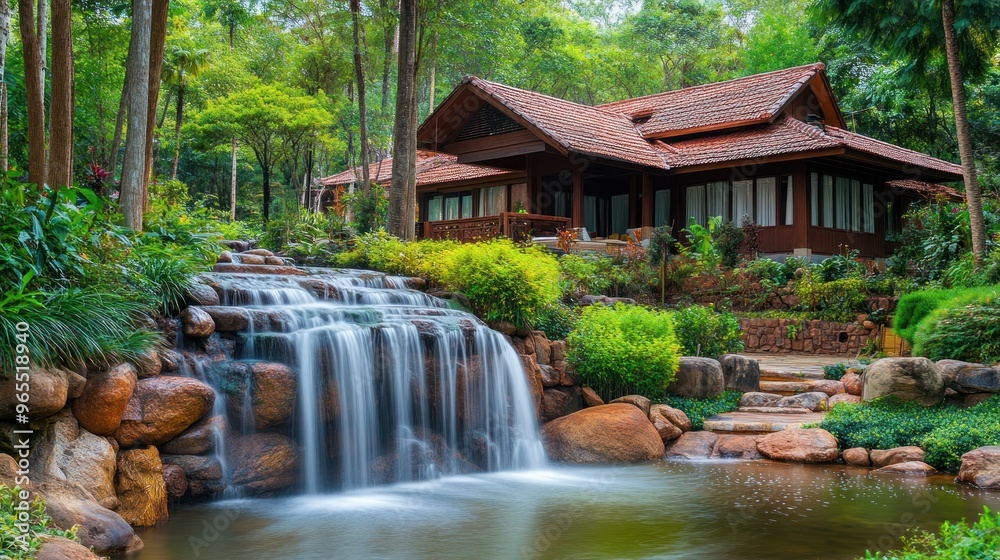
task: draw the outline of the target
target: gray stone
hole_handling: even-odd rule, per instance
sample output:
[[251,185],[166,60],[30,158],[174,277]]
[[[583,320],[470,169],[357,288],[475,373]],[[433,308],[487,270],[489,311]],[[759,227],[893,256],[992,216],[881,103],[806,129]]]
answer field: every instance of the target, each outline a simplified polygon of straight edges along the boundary
[[725,382],[725,388],[746,392],[755,392],[760,390],[760,370],[758,360],[735,354],[727,354],[720,357],[719,362],[723,370]]
[[975,449],[966,453],[961,457],[962,461],[960,470],[956,481],[973,485],[990,490],[1000,490],[1000,446],[988,446]]
[[668,386],[665,392],[690,398],[702,399],[721,395],[725,389],[725,380],[721,365],[717,360],[697,357],[681,357],[675,381]]
[[783,398],[782,395],[770,393],[758,392],[751,392],[742,394],[740,401],[740,407],[774,407]]
[[863,377],[863,400],[867,401],[891,395],[905,401],[913,401],[925,406],[932,406],[942,401],[944,396],[944,379],[935,364],[926,358],[883,358],[873,363],[867,368]]
[[987,393],[1000,393],[1000,370],[981,364],[968,363],[955,360],[941,360],[935,364],[943,376],[946,387],[963,394]]
[[777,402],[776,406],[780,408],[792,407],[805,408],[814,412],[819,411],[826,410],[828,405],[828,397],[826,393],[816,391],[783,397]]
[[189,289],[186,295],[187,301],[193,305],[212,306],[220,305],[220,298],[218,293],[211,286],[200,283],[194,283]]

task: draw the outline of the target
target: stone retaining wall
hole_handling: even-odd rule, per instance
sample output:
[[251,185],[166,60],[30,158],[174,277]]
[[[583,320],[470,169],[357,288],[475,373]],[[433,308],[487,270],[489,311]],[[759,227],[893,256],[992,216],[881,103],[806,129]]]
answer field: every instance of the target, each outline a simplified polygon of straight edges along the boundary
[[[867,344],[870,339],[879,340],[881,335],[880,327],[867,328],[861,323],[842,323],[816,320],[772,319],[739,319],[746,352],[781,353],[806,353],[836,355],[857,355]],[[789,326],[793,326],[797,332],[790,332]]]

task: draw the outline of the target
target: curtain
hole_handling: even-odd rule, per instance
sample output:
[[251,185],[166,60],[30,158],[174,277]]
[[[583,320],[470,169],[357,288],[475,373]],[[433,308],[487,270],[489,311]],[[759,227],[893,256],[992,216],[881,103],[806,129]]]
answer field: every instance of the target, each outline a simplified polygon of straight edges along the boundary
[[729,185],[728,182],[715,182],[709,183],[707,194],[708,198],[707,211],[707,217],[721,216],[724,220],[727,216],[728,198]]
[[458,219],[460,215],[459,211],[460,203],[460,197],[449,197],[444,199],[444,220],[453,220]]
[[834,227],[834,201],[833,176],[823,175],[823,227],[832,228]]
[[472,194],[466,194],[461,197],[461,218],[472,218]]
[[[706,225],[705,206],[705,185],[687,187],[686,192],[686,204],[687,220],[693,219],[697,224]],[[685,227],[689,224],[685,223]]]
[[589,231],[587,232],[595,234],[598,230],[597,225],[597,201],[595,196],[585,196],[583,197],[584,217],[584,227]]
[[745,215],[752,221],[756,220],[753,205],[753,180],[744,180],[742,181],[734,181],[733,186],[732,221],[740,226]]
[[629,227],[629,201],[630,195],[626,194],[616,195],[611,197],[611,233],[624,234]]
[[850,180],[842,177],[837,177],[835,195],[836,195],[835,208],[835,227],[838,229],[848,229],[850,218]]
[[554,193],[555,197],[555,216],[570,217],[568,210],[568,192],[557,191]]
[[850,229],[856,231],[862,231],[862,211],[861,188],[861,183],[857,180],[851,180],[850,217]]
[[793,188],[794,184],[792,176],[788,176],[786,186],[785,215],[785,225],[793,225],[794,208],[793,199]]
[[811,179],[811,226],[819,226],[820,222],[819,211],[819,177],[817,173],[811,173],[810,177]]
[[671,191],[667,190],[660,190],[655,192],[654,199],[654,227],[658,227],[668,225],[670,218],[670,197]]
[[874,233],[874,190],[872,184],[863,184],[863,231],[867,233]]
[[757,179],[757,223],[761,226],[775,226],[777,205],[776,194],[776,179],[772,177]]
[[428,199],[428,221],[441,221],[443,218],[442,204],[443,200],[442,196],[436,196]]
[[507,188],[504,184],[500,186],[490,187],[481,189],[480,198],[480,216],[494,216],[507,211],[506,198],[506,192]]

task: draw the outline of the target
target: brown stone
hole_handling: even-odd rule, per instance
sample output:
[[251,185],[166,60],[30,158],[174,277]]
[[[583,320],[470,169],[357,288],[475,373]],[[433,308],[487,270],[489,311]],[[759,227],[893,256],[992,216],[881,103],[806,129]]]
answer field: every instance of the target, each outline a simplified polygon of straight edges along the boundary
[[742,394],[740,401],[740,407],[774,407],[783,397],[778,394],[759,392],[750,392]]
[[299,464],[299,457],[296,443],[285,435],[272,433],[258,433],[244,436],[235,440],[230,451],[230,458],[233,468],[232,484],[240,487],[250,495],[269,495],[292,486],[296,483],[296,476]]
[[721,395],[725,388],[725,379],[722,368],[719,362],[713,359],[696,357],[680,357],[679,366],[675,379],[667,388],[667,392],[685,397],[701,399]]
[[926,358],[883,358],[869,365],[863,378],[863,391],[862,398],[866,401],[885,396],[893,395],[905,401],[914,401],[929,407],[942,401],[944,392],[944,379],[934,363]]
[[916,446],[906,446],[883,450],[871,450],[870,455],[872,463],[875,467],[884,467],[900,463],[913,462],[922,462],[925,458],[925,452],[920,448]]
[[257,265],[232,263],[218,263],[213,266],[213,271],[219,273],[254,274],[289,275],[305,275],[305,272],[300,269],[290,266]]
[[221,465],[215,457],[209,456],[175,455],[165,455],[160,456],[164,465],[176,465],[182,469],[187,482],[187,492],[185,497],[191,499],[199,499],[209,497],[224,490],[223,473]]
[[267,257],[274,256],[274,253],[267,249],[260,248],[256,249],[249,249],[241,252],[240,255],[254,255],[258,256]]
[[251,365],[253,380],[251,394],[255,426],[258,431],[284,424],[291,418],[296,395],[297,380],[293,371],[287,366],[283,364],[270,362],[258,362]]
[[264,256],[252,254],[242,253],[233,256],[238,260],[240,264],[249,265],[262,265],[267,264]]
[[762,436],[758,442],[758,449],[764,456],[776,460],[807,463],[826,463],[836,461],[839,455],[837,449],[837,442],[833,435],[827,431],[819,428],[806,429],[792,428]]
[[961,458],[962,462],[956,481],[973,485],[990,490],[1000,490],[1000,446],[987,446],[978,448],[963,454]]
[[540,365],[549,365],[551,361],[551,344],[542,331],[535,331],[532,334],[536,359]]
[[153,446],[142,447],[118,452],[115,486],[120,504],[116,512],[131,525],[141,527],[152,526],[168,517],[167,506],[167,494],[163,473],[163,469],[158,450]]
[[[69,392],[69,372],[56,368],[32,368],[28,373],[29,382],[27,386],[28,400],[29,405],[27,415],[29,419],[38,419],[50,416],[60,411],[66,404]],[[23,380],[18,382],[16,376],[11,373],[0,372],[0,421],[9,420],[14,420],[17,413],[16,407],[20,402],[15,395],[23,393],[18,386],[23,384]]]
[[530,393],[536,414],[540,418],[542,410],[542,401],[544,389],[541,376],[539,369],[535,366],[533,357],[525,356],[521,356],[523,369]]
[[827,402],[827,406],[832,409],[836,405],[841,403],[856,404],[862,402],[861,397],[859,396],[845,393],[841,393],[830,397]]
[[88,548],[76,542],[66,538],[57,536],[48,536],[34,557],[37,560],[100,560],[100,557],[95,554]]
[[206,416],[196,422],[180,434],[169,441],[159,446],[162,453],[181,455],[202,455],[210,453],[215,450],[217,440],[226,430],[226,418],[222,415]]
[[623,403],[630,404],[637,407],[642,410],[645,416],[650,416],[650,410],[651,402],[649,398],[639,395],[627,395],[612,400],[609,404],[616,403]]
[[697,431],[695,432],[686,432],[671,445],[666,451],[666,457],[673,459],[684,459],[688,460],[705,459],[711,457],[719,437],[717,434],[707,431]]
[[128,402],[120,427],[112,434],[124,448],[139,445],[160,445],[174,438],[211,410],[215,397],[214,391],[204,383],[191,378],[162,375],[137,381],[132,397]]
[[602,398],[590,387],[584,387],[582,390],[582,396],[585,407],[591,407],[600,406],[605,404]]
[[849,465],[865,467],[870,466],[871,463],[869,453],[865,448],[850,448],[843,451],[842,456],[845,463]]
[[546,422],[571,414],[579,410],[583,407],[582,398],[582,391],[580,387],[570,388],[557,387],[545,389],[542,398],[542,420]]
[[676,426],[682,431],[686,432],[691,430],[692,424],[686,413],[679,409],[663,404],[655,404],[650,406],[649,415],[651,422],[657,416],[661,416]]
[[554,361],[561,361],[565,360],[566,356],[566,345],[565,341],[551,341],[550,344],[551,359]]
[[822,392],[830,396],[845,393],[845,386],[841,381],[831,380],[816,380],[812,382],[812,391]]
[[539,364],[538,368],[540,372],[542,385],[547,388],[560,386],[561,374],[549,365]]
[[98,554],[125,554],[141,549],[143,544],[130,525],[116,513],[98,504],[87,490],[80,485],[67,481],[47,480],[34,485],[35,490],[46,500],[46,511],[58,528],[69,529],[75,525],[79,527],[77,535],[84,547],[92,547]]
[[757,436],[749,435],[720,435],[713,451],[713,457],[734,459],[753,460],[760,459],[761,456],[757,447]]
[[188,290],[186,294],[186,300],[193,305],[211,306],[212,305],[220,305],[220,298],[218,292],[210,286],[202,283],[194,283]]
[[159,353],[155,350],[150,350],[136,358],[133,362],[136,369],[137,377],[140,378],[152,377],[161,373],[164,367],[163,361]]
[[186,336],[203,337],[209,336],[215,331],[216,325],[212,318],[203,308],[195,306],[190,306],[181,311],[180,316],[183,328],[183,332]]
[[858,374],[851,372],[847,372],[841,379],[841,381],[844,385],[846,392],[851,395],[861,396],[863,388],[862,379]]
[[664,446],[659,434],[642,411],[632,405],[620,403],[588,408],[550,422],[542,428],[542,438],[549,457],[555,461],[575,463],[627,463],[653,460],[663,456]]
[[775,405],[780,408],[784,408],[788,407],[795,408],[804,408],[814,412],[828,409],[828,397],[826,393],[816,391],[811,392],[802,393],[781,398]]
[[873,473],[886,474],[898,474],[920,476],[925,476],[938,472],[933,467],[921,461],[907,461],[909,462],[896,463],[874,470]]
[[50,418],[44,434],[36,435],[33,439],[34,446],[32,450],[30,476],[43,480],[61,480],[81,485],[98,502],[116,496],[113,479],[115,471],[115,449],[107,438],[95,435],[80,427],[77,421],[67,408]]
[[179,500],[186,494],[188,486],[186,476],[182,467],[175,464],[163,464],[163,477],[168,500]]
[[132,396],[137,383],[137,371],[131,364],[125,363],[113,367],[104,373],[93,375],[88,379],[79,398],[73,401],[72,410],[80,424],[88,431],[97,435],[106,436],[113,434],[119,427],[128,404]]
[[67,372],[67,400],[78,399],[81,395],[88,379],[77,373],[73,372]]
[[238,332],[243,331],[249,328],[251,318],[246,309],[235,307],[215,306],[201,308],[213,319],[215,330],[222,332]]

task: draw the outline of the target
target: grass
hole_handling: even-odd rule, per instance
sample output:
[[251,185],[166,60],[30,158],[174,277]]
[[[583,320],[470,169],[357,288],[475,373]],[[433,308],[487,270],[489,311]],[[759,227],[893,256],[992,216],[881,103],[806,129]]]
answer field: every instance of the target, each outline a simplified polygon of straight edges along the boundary
[[692,430],[701,430],[705,419],[714,415],[738,410],[742,393],[739,391],[727,390],[721,396],[705,399],[696,399],[672,395],[668,395],[663,399],[662,403],[684,411],[692,423]]

